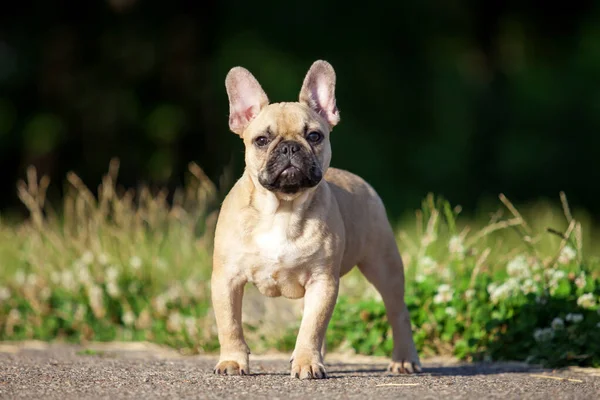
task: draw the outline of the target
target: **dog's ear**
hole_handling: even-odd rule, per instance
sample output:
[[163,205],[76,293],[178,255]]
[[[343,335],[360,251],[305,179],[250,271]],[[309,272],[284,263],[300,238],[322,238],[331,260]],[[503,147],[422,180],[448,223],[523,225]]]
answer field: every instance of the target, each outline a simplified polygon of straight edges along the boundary
[[306,76],[303,83],[299,98],[300,102],[304,103],[327,120],[331,127],[335,126],[340,120],[339,112],[336,105],[335,92],[336,76],[333,68],[327,61],[319,60],[313,63]]
[[242,67],[234,67],[229,72],[225,81],[226,88],[229,99],[230,110],[229,125],[231,130],[241,136],[248,125],[269,102],[267,96],[259,83],[253,75],[246,69]]

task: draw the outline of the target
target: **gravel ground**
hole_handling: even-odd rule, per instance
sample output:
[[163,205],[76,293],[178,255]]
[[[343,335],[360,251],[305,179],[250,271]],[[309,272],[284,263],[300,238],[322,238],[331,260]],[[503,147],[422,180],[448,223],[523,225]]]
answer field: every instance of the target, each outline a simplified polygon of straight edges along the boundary
[[447,399],[463,398],[542,399],[600,399],[600,370],[583,369],[545,370],[515,363],[460,364],[448,359],[430,359],[424,361],[424,373],[416,376],[390,376],[385,373],[386,360],[382,358],[329,354],[325,361],[330,379],[315,381],[300,381],[289,376],[288,355],[251,356],[251,375],[244,377],[224,377],[213,375],[212,369],[216,361],[215,356],[182,356],[173,351],[148,344],[93,344],[86,347],[30,342],[25,344],[0,343],[0,398],[21,399],[117,399],[190,398],[213,399],[229,398],[260,399],[306,399],[315,398],[338,399],[392,398]]

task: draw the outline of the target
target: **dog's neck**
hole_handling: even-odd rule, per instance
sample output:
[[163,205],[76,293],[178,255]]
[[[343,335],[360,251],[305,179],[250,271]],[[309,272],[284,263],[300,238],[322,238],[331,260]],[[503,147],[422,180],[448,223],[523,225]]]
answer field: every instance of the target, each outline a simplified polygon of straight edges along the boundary
[[307,189],[297,194],[290,195],[288,194],[277,194],[266,189],[246,171],[244,175],[248,189],[252,192],[249,198],[250,206],[259,211],[262,216],[275,215],[283,213],[288,214],[293,214],[299,217],[305,213],[314,199],[319,187],[326,182],[322,182],[314,188]]

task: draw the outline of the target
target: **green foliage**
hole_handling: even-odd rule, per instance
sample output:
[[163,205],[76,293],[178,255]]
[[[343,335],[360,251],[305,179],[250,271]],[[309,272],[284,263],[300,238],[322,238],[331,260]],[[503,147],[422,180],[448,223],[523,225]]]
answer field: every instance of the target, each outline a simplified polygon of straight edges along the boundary
[[[463,234],[457,236],[455,215],[447,202],[442,201],[435,204],[430,197],[424,204],[422,215],[428,216],[428,223],[420,247],[416,249],[417,259],[408,258],[407,275],[414,278],[408,280],[406,290],[406,302],[410,312],[417,347],[422,354],[452,354],[461,359],[475,360],[490,359],[518,360],[539,363],[554,367],[574,364],[600,366],[600,343],[596,339],[600,333],[600,259],[585,260],[577,249],[579,224],[573,219],[559,242],[554,256],[542,257],[543,252],[548,250],[531,244],[541,242],[528,236],[522,236],[523,246],[505,250],[510,257],[490,258],[491,249],[485,245],[493,234],[492,225],[530,229],[522,217],[506,199],[502,197],[508,208],[514,211],[513,219],[494,222],[473,235]],[[393,344],[390,328],[385,321],[385,307],[376,294],[353,298],[341,297],[332,318],[328,341],[333,347],[343,345],[363,354],[390,354]],[[442,224],[438,218],[443,212],[446,217]],[[503,237],[511,232],[502,232]],[[435,259],[428,254],[436,254]]]
[[[151,193],[147,188],[118,195],[115,183],[118,164],[113,162],[95,197],[74,174],[70,173],[61,218],[44,202],[48,179],[38,180],[34,169],[29,170],[27,183],[19,183],[19,196],[31,211],[31,219],[17,226],[0,223],[0,340],[59,339],[76,342],[124,340],[131,341],[148,340],[192,352],[215,351],[218,347],[214,319],[210,306],[210,263],[211,241],[220,194],[196,165],[190,165],[191,178],[185,188],[176,192],[172,206],[166,203],[166,192]],[[397,234],[406,268],[406,303],[411,314],[415,341],[421,355],[450,354],[466,360],[494,359],[523,360],[552,366],[577,365],[600,366],[600,343],[596,339],[600,331],[600,260],[584,256],[582,223],[572,217],[566,198],[562,196],[565,220],[557,223],[556,212],[543,212],[529,222],[503,195],[499,197],[510,213],[494,212],[486,222],[471,221],[468,225],[459,217],[461,209],[429,195],[418,212],[414,228],[405,223]],[[393,345],[392,334],[381,298],[356,269],[342,279],[341,293],[327,333],[328,349],[350,350],[365,354],[391,355]],[[245,321],[246,337],[253,348],[290,350],[294,347],[298,324],[284,325],[278,332],[251,318]],[[282,308],[268,312],[272,317],[289,311]]]

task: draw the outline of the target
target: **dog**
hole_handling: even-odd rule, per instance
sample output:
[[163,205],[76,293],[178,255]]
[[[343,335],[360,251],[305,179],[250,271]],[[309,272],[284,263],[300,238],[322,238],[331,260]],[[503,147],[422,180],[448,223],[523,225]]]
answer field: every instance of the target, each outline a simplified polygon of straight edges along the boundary
[[213,372],[222,375],[249,375],[249,349],[244,339],[241,316],[243,291],[246,283],[253,283],[263,295],[271,297],[283,296],[293,299],[304,298],[303,315],[291,361],[291,376],[302,379],[318,379],[327,377],[323,362],[324,338],[337,298],[340,278],[356,266],[381,295],[393,333],[394,347],[388,371],[399,374],[422,371],[413,339],[409,313],[404,300],[405,279],[403,263],[382,201],[373,188],[360,177],[344,170],[330,168],[331,156],[330,133],[340,120],[335,95],[336,76],[333,67],[327,61],[319,60],[312,64],[304,79],[298,102],[270,103],[260,84],[248,70],[242,67],[234,67],[228,72],[225,83],[230,105],[229,128],[243,139],[245,147],[245,171],[222,202],[215,230],[211,292],[220,346],[220,358]]

